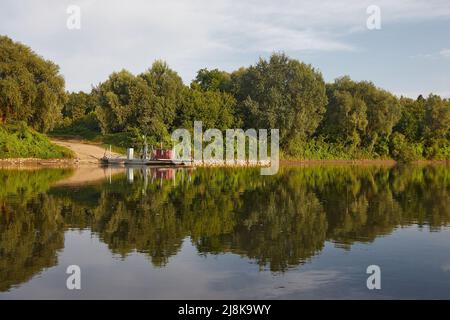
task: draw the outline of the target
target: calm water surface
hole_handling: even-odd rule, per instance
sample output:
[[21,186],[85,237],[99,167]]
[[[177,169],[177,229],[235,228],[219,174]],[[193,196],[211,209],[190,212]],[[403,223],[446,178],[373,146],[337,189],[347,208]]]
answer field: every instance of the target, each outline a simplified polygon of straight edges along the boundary
[[[440,166],[380,167],[366,166],[312,166],[308,167],[283,167],[276,176],[260,176],[258,169],[152,169],[114,170],[93,168],[90,177],[73,169],[0,170],[0,299],[93,298],[176,299],[253,298],[259,299],[340,298],[450,298],[450,167]],[[381,267],[382,290],[368,290],[366,286],[366,267],[374,264]],[[67,290],[66,285],[66,267],[77,264],[81,269],[81,290]]]

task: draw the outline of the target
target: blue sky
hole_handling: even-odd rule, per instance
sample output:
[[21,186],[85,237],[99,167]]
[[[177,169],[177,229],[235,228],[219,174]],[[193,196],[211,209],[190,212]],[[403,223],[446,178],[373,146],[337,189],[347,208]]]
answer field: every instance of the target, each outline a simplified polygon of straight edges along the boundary
[[[65,78],[67,90],[86,90],[107,78],[111,72],[125,68],[136,74],[148,68],[155,59],[164,59],[177,71],[186,83],[190,82],[200,67],[217,68],[229,71],[255,63],[260,56],[267,57],[273,52],[284,51],[290,56],[311,64],[322,72],[327,82],[343,75],[348,75],[357,80],[371,80],[378,86],[400,95],[415,97],[419,94],[437,93],[450,98],[450,0],[396,0],[297,1],[175,0],[132,1],[101,0],[95,1],[3,0],[0,4],[0,33],[30,46],[41,55],[58,63]],[[366,28],[367,8],[376,4],[381,10],[381,30],[370,30]],[[78,5],[81,10],[81,30],[70,30],[65,26],[69,15],[66,11],[69,5]]]

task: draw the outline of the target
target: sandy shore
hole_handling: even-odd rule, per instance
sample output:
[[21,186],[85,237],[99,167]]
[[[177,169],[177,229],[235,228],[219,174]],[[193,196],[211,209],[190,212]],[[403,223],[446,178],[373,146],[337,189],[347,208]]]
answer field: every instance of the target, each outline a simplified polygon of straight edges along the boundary
[[[51,141],[55,144],[71,149],[76,155],[75,162],[79,164],[97,164],[100,158],[104,156],[105,150],[101,145],[93,144],[89,144],[85,142],[79,140],[69,139],[71,140],[66,140],[52,139]],[[121,156],[120,154],[112,152],[110,156],[115,157]]]
[[[82,141],[73,139],[67,140],[52,139],[51,141],[55,144],[71,149],[76,155],[74,159],[47,159],[25,158],[18,158],[0,159],[0,167],[18,166],[39,167],[43,166],[58,167],[62,167],[84,165],[98,165],[100,158],[104,156],[105,150],[101,145],[95,144],[89,144]],[[115,153],[110,153],[113,157],[121,155],[116,153]]]

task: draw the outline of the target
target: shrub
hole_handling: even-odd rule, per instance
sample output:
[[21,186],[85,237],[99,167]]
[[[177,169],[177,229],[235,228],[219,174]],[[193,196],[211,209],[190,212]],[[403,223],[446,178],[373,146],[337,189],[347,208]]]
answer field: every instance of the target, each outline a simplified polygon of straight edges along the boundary
[[403,134],[396,132],[392,134],[390,141],[390,153],[392,157],[396,160],[400,162],[410,162],[415,161],[420,159],[422,154],[422,148],[420,144],[415,144],[407,141],[407,140]]
[[51,132],[51,135],[62,136],[69,136],[80,137],[86,139],[93,139],[99,135],[101,131],[97,117],[94,111],[86,115],[79,119],[73,121],[68,118],[64,118],[62,124]]
[[449,159],[450,157],[450,142],[446,139],[434,139],[427,142],[427,145],[424,152],[427,159],[442,160]]
[[73,152],[66,148],[52,144],[46,136],[35,131],[27,126],[24,122],[22,122],[15,124],[0,126],[0,158],[39,158],[43,159],[58,158],[73,158],[74,156]]

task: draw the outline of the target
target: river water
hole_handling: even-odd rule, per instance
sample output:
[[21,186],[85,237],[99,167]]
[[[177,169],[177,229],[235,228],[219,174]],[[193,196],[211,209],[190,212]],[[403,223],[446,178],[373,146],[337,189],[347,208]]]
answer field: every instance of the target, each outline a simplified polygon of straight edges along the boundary
[[[93,180],[86,171],[80,176],[75,169],[0,169],[0,299],[45,299],[50,298],[73,299],[217,299],[301,299],[306,298],[329,299],[450,298],[450,168],[445,166],[413,166],[403,167],[342,165],[338,166],[322,166],[282,167],[275,176],[261,176],[258,169],[226,168],[173,169],[169,168],[92,169]],[[81,289],[68,290],[66,269],[73,265],[79,266]],[[379,266],[380,289],[369,290],[367,286],[367,268],[372,265]]]

